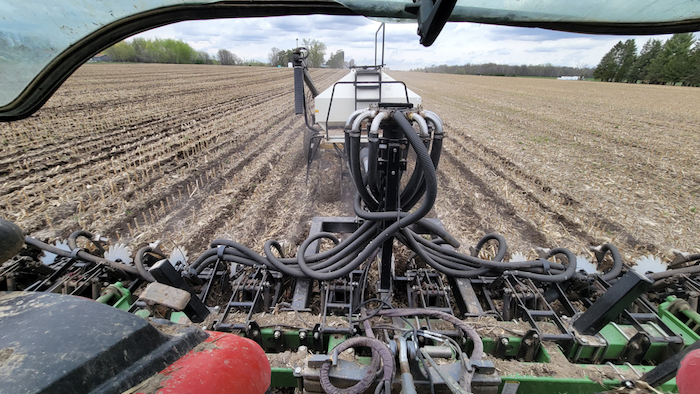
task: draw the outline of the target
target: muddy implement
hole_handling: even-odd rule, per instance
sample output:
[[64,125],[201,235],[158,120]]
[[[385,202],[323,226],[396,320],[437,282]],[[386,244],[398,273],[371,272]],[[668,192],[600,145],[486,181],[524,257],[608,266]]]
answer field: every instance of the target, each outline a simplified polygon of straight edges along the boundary
[[[12,295],[61,293],[95,299],[100,312],[121,320],[130,314],[155,322],[170,321],[176,331],[193,325],[204,329],[199,335],[212,338],[234,334],[246,337],[266,353],[270,369],[251,383],[243,376],[234,379],[253,384],[261,382],[279,392],[412,393],[526,393],[559,392],[593,393],[623,389],[677,391],[674,375],[683,357],[697,346],[699,335],[700,256],[681,253],[667,266],[640,262],[632,269],[613,244],[592,247],[590,261],[564,248],[539,249],[536,259],[508,252],[505,238],[489,233],[472,247],[464,248],[429,214],[437,196],[437,176],[445,131],[440,116],[414,103],[378,103],[352,112],[345,121],[343,143],[338,147],[355,190],[352,217],[314,217],[309,236],[290,257],[276,240],[267,240],[260,253],[233,240],[216,239],[209,250],[191,260],[183,250],[164,251],[158,242],[135,250],[82,230],[74,233],[65,241],[51,245],[26,236],[24,248],[1,267],[0,286]],[[154,366],[117,385],[120,390],[141,380],[144,393],[184,380],[167,378],[178,370],[191,384],[194,364],[208,371],[211,379],[230,376],[228,370],[217,370],[222,360],[241,358],[218,348],[218,358],[193,363],[181,361],[148,378],[160,369]],[[109,392],[98,382],[85,391]],[[10,236],[8,242],[14,250],[23,239]],[[15,228],[5,224],[7,234],[16,234]],[[214,381],[204,379],[202,389]],[[1,346],[16,349],[9,341]]]

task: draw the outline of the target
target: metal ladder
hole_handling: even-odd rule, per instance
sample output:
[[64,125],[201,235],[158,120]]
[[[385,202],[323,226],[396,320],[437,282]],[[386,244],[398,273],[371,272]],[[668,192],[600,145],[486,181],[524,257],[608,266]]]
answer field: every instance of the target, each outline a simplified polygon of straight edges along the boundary
[[366,107],[367,106],[361,103],[381,103],[381,95],[382,73],[381,68],[376,68],[362,69],[356,68],[354,85],[355,89],[355,110]]

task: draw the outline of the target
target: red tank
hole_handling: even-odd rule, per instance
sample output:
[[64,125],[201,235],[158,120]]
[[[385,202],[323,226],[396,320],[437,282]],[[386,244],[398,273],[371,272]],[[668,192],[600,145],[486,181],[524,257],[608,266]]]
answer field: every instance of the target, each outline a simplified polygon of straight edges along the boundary
[[686,355],[684,359],[681,361],[679,369],[676,376],[676,381],[680,394],[694,394],[700,392],[700,349],[692,351]]
[[141,393],[176,394],[194,393],[198,394],[239,393],[262,394],[266,392],[270,386],[271,380],[271,369],[267,358],[261,347],[253,341],[236,335],[217,332],[208,332],[210,337],[186,355],[146,382]]

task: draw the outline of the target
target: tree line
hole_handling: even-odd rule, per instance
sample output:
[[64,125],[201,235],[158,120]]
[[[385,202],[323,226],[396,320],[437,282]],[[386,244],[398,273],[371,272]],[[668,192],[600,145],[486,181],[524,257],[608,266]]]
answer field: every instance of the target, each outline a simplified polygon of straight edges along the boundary
[[415,71],[434,73],[444,73],[468,75],[502,76],[525,77],[547,77],[576,76],[582,78],[589,78],[593,77],[593,69],[583,66],[575,67],[559,66],[555,66],[551,64],[537,65],[510,65],[491,63],[483,64],[447,65],[432,66],[410,70]]
[[618,41],[609,52],[604,55],[593,74],[594,78],[609,82],[664,84],[691,86],[700,86],[700,42],[696,42],[692,33],[680,33],[674,35],[663,43],[657,39],[649,39],[638,54],[635,40]]
[[111,61],[118,62],[159,63],[186,64],[210,64],[264,66],[267,64],[254,60],[246,60],[239,57],[227,49],[220,49],[214,57],[204,51],[197,51],[188,44],[181,40],[156,38],[152,39],[137,37],[129,42],[122,41],[105,50],[105,54],[109,57]]
[[[351,59],[347,64],[344,59],[344,51],[340,49],[330,55],[326,62],[325,57],[327,49],[325,43],[314,39],[303,39],[302,46],[308,50],[309,54],[306,60],[307,67],[314,68],[318,68],[325,64],[329,68],[343,68],[354,65],[354,60]],[[293,61],[293,49],[282,50],[278,48],[273,47],[268,55],[268,61],[270,66],[277,67],[287,67],[289,63]]]

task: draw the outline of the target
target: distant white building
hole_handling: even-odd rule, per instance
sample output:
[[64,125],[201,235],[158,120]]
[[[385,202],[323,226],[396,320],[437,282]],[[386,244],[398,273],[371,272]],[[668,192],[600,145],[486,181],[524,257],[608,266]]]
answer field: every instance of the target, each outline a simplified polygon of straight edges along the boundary
[[575,76],[561,76],[556,79],[563,80],[583,80],[583,77]]

